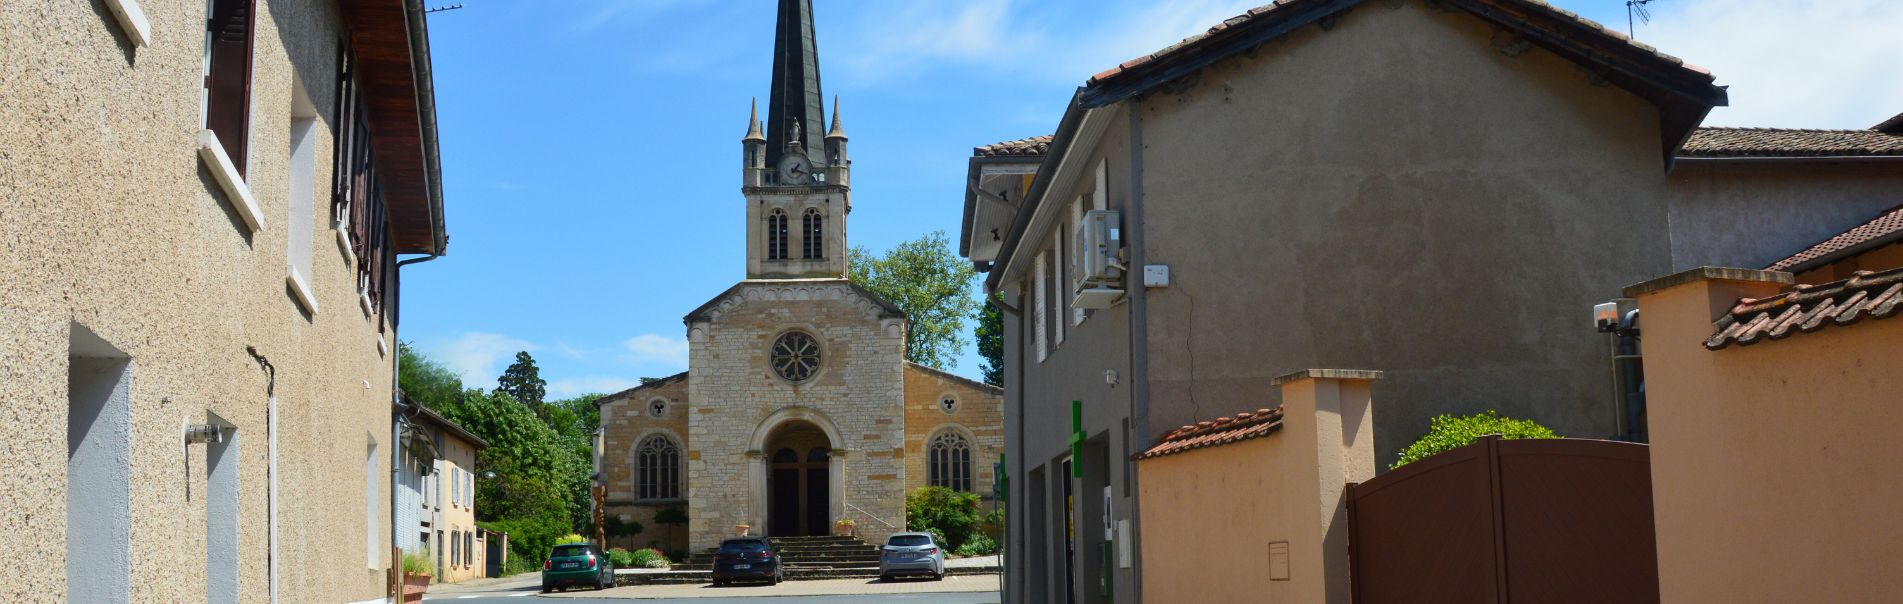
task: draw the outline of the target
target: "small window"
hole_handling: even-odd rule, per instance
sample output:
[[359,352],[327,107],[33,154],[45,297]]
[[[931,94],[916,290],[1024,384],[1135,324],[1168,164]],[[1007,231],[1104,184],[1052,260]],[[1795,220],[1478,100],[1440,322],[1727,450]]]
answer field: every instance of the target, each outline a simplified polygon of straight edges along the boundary
[[955,396],[950,395],[940,396],[939,407],[942,412],[949,414],[955,413],[958,410],[959,402]]
[[819,209],[815,208],[807,208],[804,213],[802,222],[803,230],[803,259],[824,259],[823,232],[823,224],[824,218]]
[[669,405],[668,401],[664,399],[654,399],[648,403],[648,416],[659,419],[666,417]]
[[774,209],[769,214],[767,220],[767,230],[768,260],[783,260],[787,258],[788,251],[787,246],[788,232],[787,217],[784,211],[779,209]]
[[316,207],[317,185],[315,180],[317,163],[317,110],[300,78],[294,77],[290,111],[289,184],[286,222],[288,271],[294,287],[305,289],[299,295],[311,298],[299,301],[308,304],[306,311],[316,312],[314,293],[308,290],[314,284],[313,263],[314,226],[318,219]]
[[893,535],[888,540],[887,545],[899,547],[919,547],[932,545],[931,537],[926,535]]
[[205,88],[203,114],[205,128],[212,131],[241,176],[246,174],[249,107],[252,53],[254,0],[209,0],[204,63]]
[[804,332],[794,331],[783,335],[776,340],[770,352],[770,363],[773,369],[780,377],[793,382],[800,382],[810,379],[818,370],[821,359],[821,351],[816,339]]

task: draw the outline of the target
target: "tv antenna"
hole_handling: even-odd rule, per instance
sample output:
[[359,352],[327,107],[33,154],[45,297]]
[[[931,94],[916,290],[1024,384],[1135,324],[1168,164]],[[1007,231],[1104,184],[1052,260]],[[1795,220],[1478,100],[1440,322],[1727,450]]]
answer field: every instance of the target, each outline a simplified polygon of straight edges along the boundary
[[435,7],[430,8],[426,8],[424,12],[427,14],[460,9],[465,7],[462,3]]
[[1636,17],[1637,21],[1649,23],[1650,15],[1646,5],[1653,0],[1626,0],[1625,4],[1628,10],[1628,33],[1629,37],[1635,37],[1634,18]]

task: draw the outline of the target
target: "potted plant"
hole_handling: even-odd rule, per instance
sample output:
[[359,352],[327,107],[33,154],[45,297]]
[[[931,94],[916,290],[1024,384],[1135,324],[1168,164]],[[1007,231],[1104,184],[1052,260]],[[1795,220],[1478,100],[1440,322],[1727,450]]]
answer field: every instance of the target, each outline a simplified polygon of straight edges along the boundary
[[741,523],[734,526],[737,536],[743,537],[750,536],[750,524]]
[[431,557],[427,548],[415,553],[404,553],[401,560],[402,578],[402,602],[406,603],[421,602],[424,594],[427,590],[432,580],[431,572],[432,566]]
[[841,518],[834,523],[835,534],[839,536],[844,536],[848,537],[853,536],[854,529],[856,525],[855,521],[849,518]]

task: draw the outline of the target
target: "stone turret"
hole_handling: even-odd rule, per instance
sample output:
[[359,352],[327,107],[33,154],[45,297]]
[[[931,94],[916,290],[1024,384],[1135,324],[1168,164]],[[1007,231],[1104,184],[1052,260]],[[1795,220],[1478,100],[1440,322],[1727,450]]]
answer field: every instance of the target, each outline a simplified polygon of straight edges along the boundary
[[830,129],[825,138],[825,163],[828,183],[848,187],[850,162],[847,152],[847,137],[843,130],[838,100],[836,96],[833,103],[833,112]]
[[765,152],[767,143],[758,117],[756,97],[750,109],[749,126],[747,134],[742,140],[743,146],[743,186],[754,187],[763,186],[766,170]]

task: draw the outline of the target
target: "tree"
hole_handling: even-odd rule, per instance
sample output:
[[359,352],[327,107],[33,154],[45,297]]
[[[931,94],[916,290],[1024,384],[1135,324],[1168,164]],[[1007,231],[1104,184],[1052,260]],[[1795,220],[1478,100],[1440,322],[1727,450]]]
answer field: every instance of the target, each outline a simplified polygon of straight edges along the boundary
[[849,252],[849,279],[898,306],[907,316],[906,360],[942,370],[950,369],[963,340],[960,336],[965,320],[976,311],[977,300],[970,295],[970,284],[976,276],[970,264],[960,259],[952,248],[945,232],[940,230],[911,241],[902,242],[877,258],[862,246],[854,246]]
[[415,350],[406,342],[399,342],[399,388],[412,399],[431,409],[439,411],[460,400],[464,389],[460,377],[454,372]]
[[534,360],[526,351],[516,353],[515,362],[506,369],[504,374],[498,378],[498,392],[508,394],[534,411],[537,417],[546,417],[543,407],[544,398],[546,393],[546,382],[539,377],[539,370]]
[[980,369],[983,375],[983,381],[994,386],[1003,386],[1003,320],[1001,311],[995,303],[986,303],[980,305],[976,318],[977,324],[974,330],[977,349],[981,359]]

